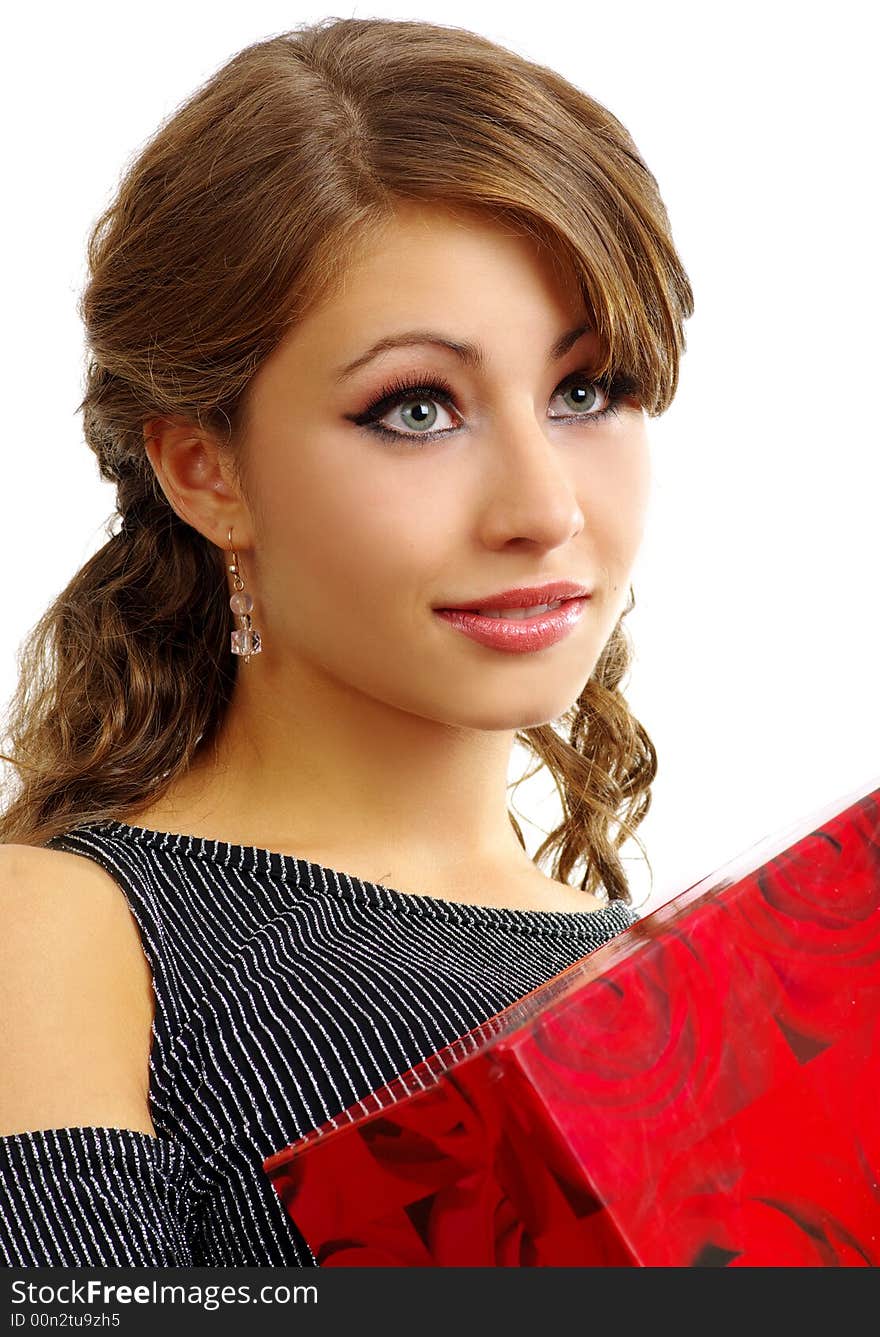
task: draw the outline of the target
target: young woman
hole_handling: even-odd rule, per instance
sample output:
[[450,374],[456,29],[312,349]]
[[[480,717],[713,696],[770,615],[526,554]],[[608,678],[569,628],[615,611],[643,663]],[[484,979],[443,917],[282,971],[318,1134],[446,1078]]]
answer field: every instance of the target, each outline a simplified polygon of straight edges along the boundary
[[[24,652],[7,745],[18,779],[0,820],[3,915],[0,1241],[11,1265],[316,1265],[262,1170],[262,1160],[469,1031],[629,926],[636,917],[618,850],[647,812],[657,754],[619,689],[630,658],[622,620],[634,605],[629,577],[643,534],[649,478],[646,420],[672,402],[693,298],[654,178],[616,117],[559,76],[464,30],[414,22],[345,18],[306,26],[241,50],[165,123],[126,174],[114,201],[93,229],[82,309],[90,353],[83,426],[103,476],[116,484],[121,524],[46,612]],[[508,769],[515,741],[551,770],[563,804],[562,820],[532,859],[507,801]]]

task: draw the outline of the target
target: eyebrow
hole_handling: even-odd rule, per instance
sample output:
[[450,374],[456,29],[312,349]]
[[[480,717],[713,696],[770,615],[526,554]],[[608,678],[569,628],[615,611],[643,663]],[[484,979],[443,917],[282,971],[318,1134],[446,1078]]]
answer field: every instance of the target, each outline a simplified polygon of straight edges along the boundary
[[[484,355],[479,346],[471,342],[454,340],[440,333],[429,330],[413,330],[382,338],[351,362],[336,370],[336,381],[345,380],[357,370],[384,351],[398,347],[427,344],[442,347],[454,353],[469,369],[480,370],[484,365]],[[583,323],[567,331],[557,339],[551,347],[548,362],[559,361],[582,335],[593,330],[592,324]]]

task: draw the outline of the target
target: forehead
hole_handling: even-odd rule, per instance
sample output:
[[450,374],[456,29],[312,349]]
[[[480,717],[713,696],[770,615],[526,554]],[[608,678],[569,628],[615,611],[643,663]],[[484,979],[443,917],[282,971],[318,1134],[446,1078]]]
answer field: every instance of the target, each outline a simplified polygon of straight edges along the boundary
[[564,260],[531,235],[489,215],[467,210],[407,203],[357,242],[339,284],[292,329],[272,360],[296,359],[310,374],[339,368],[374,342],[407,330],[429,327],[447,332],[451,338],[491,346],[534,337],[544,349],[565,328],[589,317],[578,287]]
[[407,201],[399,205],[387,219],[358,239],[345,272],[343,292],[330,299],[329,307],[346,294],[350,301],[359,291],[387,281],[399,300],[406,300],[403,278],[420,290],[427,284],[435,284],[440,273],[448,290],[456,291],[458,271],[465,269],[470,281],[484,271],[489,282],[494,271],[507,268],[525,271],[544,283],[578,291],[572,274],[561,255],[553,252],[535,236],[487,212],[450,206]]

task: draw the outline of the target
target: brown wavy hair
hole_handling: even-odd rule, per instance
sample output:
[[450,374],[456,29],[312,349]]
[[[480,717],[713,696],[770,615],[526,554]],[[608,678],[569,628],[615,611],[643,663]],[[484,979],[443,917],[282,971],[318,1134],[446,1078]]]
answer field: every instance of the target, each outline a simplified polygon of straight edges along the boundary
[[[224,552],[177,516],[161,490],[144,448],[145,420],[174,414],[216,434],[247,497],[241,461],[250,381],[265,359],[314,303],[336,291],[360,242],[404,200],[462,206],[522,230],[550,249],[592,313],[600,347],[596,378],[630,375],[648,416],[662,414],[675,393],[693,297],[655,180],[623,125],[608,110],[556,73],[465,29],[416,21],[333,17],[247,45],[217,71],[165,121],[123,175],[114,199],[90,230],[88,279],[79,303],[89,353],[81,411],[85,438],[118,496],[107,539],[45,611],[17,653],[18,685],[5,715],[2,757],[18,774],[0,818],[0,841],[39,845],[81,821],[128,820],[155,801],[215,735],[235,687],[238,658],[229,653],[230,618]],[[516,784],[548,766],[561,799],[563,816],[533,857],[553,852],[552,876],[563,883],[583,860],[582,889],[631,902],[618,850],[647,813],[658,760],[651,739],[627,707],[620,684],[632,660],[623,621],[636,602],[631,598],[575,705],[556,721],[516,732],[536,763]]]

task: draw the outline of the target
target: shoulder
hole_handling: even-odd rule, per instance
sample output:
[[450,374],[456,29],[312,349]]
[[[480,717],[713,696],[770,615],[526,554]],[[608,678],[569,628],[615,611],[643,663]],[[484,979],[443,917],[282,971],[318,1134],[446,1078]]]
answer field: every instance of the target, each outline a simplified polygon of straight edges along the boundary
[[152,980],[136,924],[119,885],[93,861],[65,851],[22,845],[0,845],[0,912],[4,928],[0,941],[0,1136],[38,1128],[84,1126],[128,1127],[155,1134],[148,1104],[149,1056],[153,1010]]
[[52,948],[58,955],[59,966],[64,958],[73,959],[83,954],[98,958],[103,947],[113,947],[112,959],[104,963],[107,967],[118,966],[117,973],[126,975],[132,970],[150,979],[137,925],[118,882],[94,860],[67,851],[23,845],[0,845],[0,896],[5,934],[0,950],[7,958],[15,955],[14,941],[23,949],[31,945]]
[[102,901],[108,906],[119,902],[120,889],[111,877],[93,860],[65,850],[12,843],[0,845],[0,876],[3,880],[3,893],[7,896],[21,894],[26,890],[31,894],[55,895],[66,900],[87,898],[97,903]]

